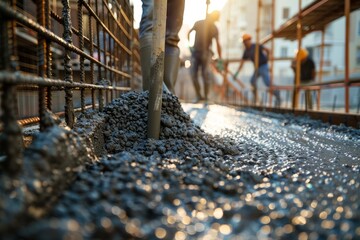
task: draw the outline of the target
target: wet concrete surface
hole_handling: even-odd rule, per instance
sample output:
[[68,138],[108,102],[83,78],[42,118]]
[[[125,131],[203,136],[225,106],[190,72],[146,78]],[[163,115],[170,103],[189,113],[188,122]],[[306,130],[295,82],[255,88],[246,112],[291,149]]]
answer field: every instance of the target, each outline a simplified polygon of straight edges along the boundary
[[360,131],[342,126],[330,126],[310,119],[246,110],[239,110],[217,105],[182,104],[183,110],[176,97],[165,94],[163,99],[160,140],[146,140],[147,102],[147,93],[129,93],[105,108],[107,123],[104,130],[105,146],[108,154],[95,164],[89,164],[83,172],[79,173],[75,182],[63,195],[51,212],[45,218],[39,219],[20,229],[7,238],[40,239],[248,239],[360,239]]

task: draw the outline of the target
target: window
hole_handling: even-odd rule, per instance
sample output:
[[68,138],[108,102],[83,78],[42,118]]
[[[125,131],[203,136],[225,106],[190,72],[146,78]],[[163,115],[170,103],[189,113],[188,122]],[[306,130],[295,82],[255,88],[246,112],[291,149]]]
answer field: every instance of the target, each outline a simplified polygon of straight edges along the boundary
[[287,57],[288,55],[288,48],[286,47],[281,47],[281,49],[280,56],[283,57]]
[[360,46],[357,47],[356,56],[356,61],[357,65],[360,65]]
[[284,7],[286,8],[283,8],[283,19],[288,19],[290,14],[290,9],[288,7]]

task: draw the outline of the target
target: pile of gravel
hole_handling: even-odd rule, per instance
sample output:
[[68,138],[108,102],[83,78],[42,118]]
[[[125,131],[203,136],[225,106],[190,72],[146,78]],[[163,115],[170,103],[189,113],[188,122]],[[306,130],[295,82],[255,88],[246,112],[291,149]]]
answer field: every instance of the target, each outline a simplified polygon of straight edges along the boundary
[[[131,92],[123,95],[104,109],[106,124],[104,132],[107,155],[78,175],[77,179],[46,218],[41,219],[17,232],[15,236],[27,239],[66,239],[257,239],[330,239],[340,236],[350,239],[360,237],[360,229],[357,224],[360,220],[359,199],[358,169],[340,168],[347,177],[338,180],[347,180],[347,185],[334,191],[334,186],[329,179],[337,179],[329,176],[318,182],[302,172],[296,162],[300,157],[287,155],[281,160],[275,151],[255,144],[208,135],[192,122],[174,95],[164,94],[163,98],[160,140],[152,140],[146,138],[148,96],[146,92],[142,93]],[[273,162],[283,161],[282,167],[277,169],[273,167]],[[345,189],[349,197],[344,196]]]
[[201,162],[205,159],[211,162],[216,162],[217,158],[222,158],[225,156],[233,156],[239,154],[239,149],[233,140],[214,137],[206,133],[193,123],[188,114],[184,112],[177,97],[171,94],[164,94],[162,104],[160,139],[156,141],[151,139],[147,139],[147,126],[148,92],[139,93],[130,92],[115,101],[105,108],[105,112],[107,116],[107,123],[104,131],[105,139],[105,145],[107,152],[112,154],[124,151],[134,152],[146,156],[158,155],[162,158],[177,158],[182,159],[189,158],[193,158]]

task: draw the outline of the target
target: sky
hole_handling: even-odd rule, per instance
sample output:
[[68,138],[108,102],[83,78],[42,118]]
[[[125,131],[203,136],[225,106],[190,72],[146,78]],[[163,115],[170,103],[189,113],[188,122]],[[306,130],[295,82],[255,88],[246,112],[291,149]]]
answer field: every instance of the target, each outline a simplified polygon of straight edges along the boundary
[[[204,19],[206,10],[206,0],[185,0],[185,7],[183,24],[185,25],[192,26],[197,20]],[[142,4],[141,0],[132,0],[129,2],[133,3],[134,7],[135,28],[138,28],[141,17],[142,10],[141,8]],[[209,10],[210,12],[214,10],[219,10],[224,6],[227,1],[228,0],[212,0],[210,1]]]

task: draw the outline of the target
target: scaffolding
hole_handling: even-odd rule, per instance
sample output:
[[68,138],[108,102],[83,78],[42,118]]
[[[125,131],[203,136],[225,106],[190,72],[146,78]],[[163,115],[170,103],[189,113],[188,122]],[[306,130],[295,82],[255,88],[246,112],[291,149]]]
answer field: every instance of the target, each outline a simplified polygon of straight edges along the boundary
[[[292,60],[292,58],[270,58],[270,77],[271,81],[269,89],[270,96],[259,106],[257,102],[253,103],[251,107],[257,107],[264,108],[268,106],[273,109],[271,105],[272,101],[272,91],[287,91],[287,94],[293,93],[292,107],[289,111],[300,111],[299,106],[299,95],[300,91],[309,90],[318,92],[316,101],[317,109],[313,110],[306,109],[306,112],[319,112],[320,108],[320,96],[322,89],[339,88],[344,88],[345,94],[344,104],[346,114],[350,115],[349,110],[350,88],[360,86],[360,78],[350,78],[350,51],[349,47],[350,37],[350,13],[360,8],[360,1],[352,0],[317,0],[302,9],[302,0],[298,0],[298,13],[288,20],[277,29],[275,30],[276,0],[271,0],[272,15],[271,20],[271,33],[262,39],[260,39],[261,20],[260,22],[263,4],[263,0],[258,0],[258,8],[256,21],[256,39],[257,45],[264,44],[270,44],[271,56],[274,56],[275,38],[282,38],[292,40],[296,40],[298,49],[302,48],[302,40],[304,36],[315,31],[321,31],[321,35],[319,77],[319,81],[310,84],[302,85],[300,82],[300,71],[296,71],[295,80],[293,86],[273,85],[274,73],[274,62],[281,60]],[[345,15],[345,49],[344,53],[345,63],[345,74],[344,79],[323,82],[324,55],[325,39],[325,29],[328,24],[338,19]],[[248,103],[247,94],[248,90],[244,89],[239,95],[239,90],[234,90],[240,98],[241,103],[245,102]],[[224,76],[224,88],[228,88],[230,84],[225,73]],[[230,63],[242,61],[237,59],[227,59],[226,66]],[[300,61],[297,61],[297,69],[300,69]],[[257,59],[255,59],[255,69],[257,69]],[[258,96],[254,96],[255,101]],[[359,121],[357,114],[356,120]],[[257,53],[255,58],[258,58]]]
[[[318,91],[317,104],[318,110],[320,105],[320,94],[322,88],[337,88],[341,87],[345,88],[345,112],[349,114],[349,88],[352,86],[360,86],[360,79],[354,79],[350,80],[349,46],[350,30],[350,12],[360,8],[360,2],[358,1],[345,0],[341,1],[337,0],[321,0],[315,1],[304,9],[301,8],[302,4],[302,0],[298,0],[299,8],[298,14],[289,20],[276,30],[273,27],[272,32],[273,33],[261,40],[262,45],[263,44],[271,40],[273,46],[274,38],[283,38],[298,41],[298,49],[302,49],[302,38],[308,34],[315,31],[321,31],[322,33],[320,51],[320,56],[319,82],[305,86],[301,86],[300,81],[300,71],[297,71],[294,93],[295,95],[293,104],[293,108],[297,108],[299,100],[299,90],[314,90]],[[324,60],[325,30],[327,25],[342,16],[345,16],[345,76],[344,80],[340,80],[329,82],[322,82]],[[272,86],[272,90],[277,88],[281,90],[285,88],[280,86],[278,87]],[[272,7],[275,9],[276,0],[272,0]],[[300,63],[298,60],[297,64],[297,68],[300,69]],[[273,14],[273,20],[275,15]],[[276,59],[272,59],[274,62]]]

